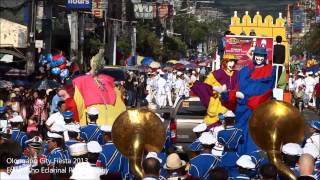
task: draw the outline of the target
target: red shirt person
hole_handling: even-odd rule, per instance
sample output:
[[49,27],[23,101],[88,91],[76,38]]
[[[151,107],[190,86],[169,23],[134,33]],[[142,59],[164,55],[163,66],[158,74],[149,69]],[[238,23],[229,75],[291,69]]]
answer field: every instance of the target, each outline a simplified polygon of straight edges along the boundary
[[314,96],[316,101],[316,108],[318,112],[320,108],[320,82],[318,82],[315,86],[314,92]]

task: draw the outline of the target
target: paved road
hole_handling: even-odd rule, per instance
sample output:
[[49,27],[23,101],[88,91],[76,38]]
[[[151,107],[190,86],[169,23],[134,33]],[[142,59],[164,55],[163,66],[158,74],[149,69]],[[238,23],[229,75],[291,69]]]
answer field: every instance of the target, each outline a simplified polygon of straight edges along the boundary
[[308,109],[303,112],[304,117],[307,122],[311,120],[320,120],[320,116],[315,113],[314,111],[310,110],[309,111]]

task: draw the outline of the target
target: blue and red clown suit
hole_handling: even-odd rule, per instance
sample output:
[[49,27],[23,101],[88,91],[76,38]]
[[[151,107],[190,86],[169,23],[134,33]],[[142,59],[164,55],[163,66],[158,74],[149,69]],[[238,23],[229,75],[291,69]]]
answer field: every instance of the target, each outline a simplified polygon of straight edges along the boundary
[[[243,132],[244,138],[244,142],[241,148],[241,153],[249,153],[257,150],[257,146],[253,141],[251,136],[249,132],[249,120],[251,116],[253,111],[260,105],[265,102],[269,100],[273,97],[272,91],[275,84],[276,70],[272,65],[268,63],[267,58],[267,53],[266,48],[256,47],[254,51],[253,58],[253,63],[250,64],[242,68],[239,73],[239,81],[238,91],[235,93],[238,99],[235,113],[236,115],[236,120],[235,127],[241,129]],[[222,99],[228,98],[228,94],[222,93]]]
[[[236,107],[236,100],[237,100],[235,95],[238,88],[238,71],[232,69],[228,70],[228,64],[230,60],[234,62],[233,66],[236,62],[236,57],[230,54],[226,54],[223,59],[222,64],[222,68],[214,71],[208,75],[204,83],[197,81],[194,83],[191,89],[200,99],[201,101],[207,109],[207,113],[205,117],[204,116],[204,121],[207,125],[209,129],[214,127],[220,124],[218,116],[221,112],[223,114],[230,110],[234,112]],[[226,91],[228,98],[222,99],[220,97],[220,92]]]

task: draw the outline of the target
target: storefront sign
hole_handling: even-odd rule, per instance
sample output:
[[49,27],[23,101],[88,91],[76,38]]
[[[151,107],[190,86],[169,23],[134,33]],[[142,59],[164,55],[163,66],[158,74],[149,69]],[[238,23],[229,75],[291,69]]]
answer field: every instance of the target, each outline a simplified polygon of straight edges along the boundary
[[79,10],[91,10],[92,6],[92,4],[91,0],[68,0],[66,6],[68,9]]
[[108,4],[107,0],[93,0],[92,13],[94,16],[98,18],[102,18],[103,16],[103,15],[104,10],[106,14],[107,13],[108,5]]
[[138,3],[134,4],[134,13],[136,18],[139,19],[153,19],[153,7],[152,3]]
[[293,12],[293,25],[292,23],[293,32],[297,33],[301,33],[303,28],[304,28],[305,20],[305,14],[303,9],[294,9]]

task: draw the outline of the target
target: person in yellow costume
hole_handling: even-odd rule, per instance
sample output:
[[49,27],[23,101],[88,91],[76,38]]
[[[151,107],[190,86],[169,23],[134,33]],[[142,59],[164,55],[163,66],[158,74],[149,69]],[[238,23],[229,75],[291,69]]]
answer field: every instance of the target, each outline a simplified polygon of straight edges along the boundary
[[88,124],[87,115],[87,110],[91,107],[96,107],[99,111],[99,117],[97,121],[97,125],[112,125],[115,120],[120,114],[126,110],[126,106],[122,100],[120,91],[115,86],[113,78],[104,74],[99,74],[98,72],[103,66],[103,58],[104,50],[100,50],[99,53],[92,57],[90,61],[91,69],[87,74],[76,78],[73,81],[74,93],[73,97],[77,108],[80,124],[82,126]]
[[[204,84],[198,81],[191,90],[196,93],[207,108],[207,113],[204,119],[204,123],[205,122],[209,128],[217,126],[219,123],[219,113],[223,114],[230,110],[234,111],[236,103],[236,91],[238,87],[238,71],[234,69],[236,62],[236,56],[229,54],[225,54],[223,58],[222,63],[221,69],[216,70],[210,73],[205,80]],[[222,101],[220,94],[227,91],[228,101]]]

